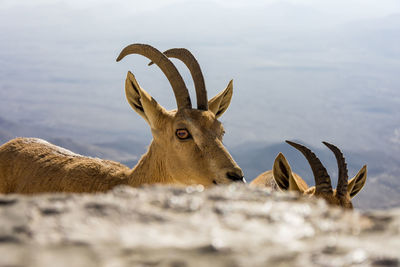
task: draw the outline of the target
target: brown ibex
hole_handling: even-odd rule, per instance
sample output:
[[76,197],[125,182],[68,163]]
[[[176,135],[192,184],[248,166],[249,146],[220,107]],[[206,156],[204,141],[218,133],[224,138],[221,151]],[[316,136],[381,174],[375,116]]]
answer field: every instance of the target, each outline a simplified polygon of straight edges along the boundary
[[366,182],[367,174],[367,168],[365,164],[356,176],[348,181],[348,174],[346,162],[340,150],[335,146],[326,142],[322,142],[335,154],[338,166],[338,182],[336,190],[332,189],[331,181],[327,171],[315,154],[311,150],[304,146],[290,141],[285,141],[300,151],[306,158],[311,166],[315,181],[315,186],[309,187],[305,181],[298,175],[292,172],[291,167],[282,153],[279,153],[274,162],[273,169],[265,172],[261,174],[250,183],[250,186],[278,188],[283,191],[296,191],[302,194],[315,196],[325,199],[329,204],[351,209],[353,208],[351,200],[362,188]]
[[238,166],[222,143],[224,132],[223,125],[217,120],[227,109],[231,100],[233,88],[231,80],[226,89],[208,101],[204,80],[200,67],[193,55],[186,49],[171,49],[175,57],[181,60],[188,66],[193,77],[197,96],[197,109],[193,109],[187,88],[181,76],[176,68],[166,55],[149,45],[141,44],[132,44],[123,49],[117,59],[118,61],[130,54],[139,54],[148,58],[160,68],[168,79],[174,92],[177,104],[177,110],[167,111],[150,96],[146,91],[141,88],[132,73],[128,72],[125,85],[126,98],[131,106],[150,126],[153,138],[148,150],[141,158],[135,167],[131,169],[117,162],[82,156],[51,144],[43,140],[34,138],[17,138],[10,141],[0,147],[0,193],[25,193],[29,194],[44,192],[87,192],[106,191],[119,184],[125,184],[135,187],[145,184],[178,184],[182,185],[199,184],[206,186],[244,181],[242,170]]

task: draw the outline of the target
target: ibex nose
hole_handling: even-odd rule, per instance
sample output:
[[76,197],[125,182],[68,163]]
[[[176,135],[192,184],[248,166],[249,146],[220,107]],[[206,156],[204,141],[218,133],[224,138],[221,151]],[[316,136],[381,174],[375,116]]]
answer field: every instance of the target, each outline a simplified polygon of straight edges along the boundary
[[227,178],[235,182],[240,182],[245,183],[244,177],[243,173],[241,169],[237,169],[237,170],[229,172],[226,173]]

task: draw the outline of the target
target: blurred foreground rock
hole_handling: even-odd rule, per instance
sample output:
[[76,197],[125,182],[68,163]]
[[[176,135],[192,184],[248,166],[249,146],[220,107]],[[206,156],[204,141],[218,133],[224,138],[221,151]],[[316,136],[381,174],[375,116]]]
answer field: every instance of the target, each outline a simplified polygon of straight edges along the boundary
[[385,266],[400,266],[400,210],[364,213],[350,212],[328,207],[322,200],[300,198],[294,195],[251,189],[245,186],[233,185],[203,191],[201,187],[178,188],[150,187],[135,189],[127,187],[119,187],[106,194],[51,194],[32,197],[12,195],[8,196],[0,195],[0,266],[68,267],[83,266],[169,266],[173,267],[194,266]]

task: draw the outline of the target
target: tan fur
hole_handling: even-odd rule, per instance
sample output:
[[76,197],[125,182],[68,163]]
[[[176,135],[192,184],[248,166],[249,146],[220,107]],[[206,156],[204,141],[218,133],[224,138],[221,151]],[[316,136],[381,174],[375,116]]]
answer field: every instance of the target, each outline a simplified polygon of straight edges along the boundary
[[[125,166],[116,162],[78,155],[40,139],[30,138],[17,138],[10,141],[0,147],[0,193],[24,193],[28,194],[46,192],[89,192],[106,191],[121,183],[136,187],[145,184],[178,184],[182,185],[199,184],[206,186],[214,184],[225,184],[233,181],[226,173],[234,173],[239,177],[243,177],[243,173],[221,142],[224,132],[222,125],[217,119],[228,107],[232,93],[232,83],[220,94],[209,101],[209,105],[213,107],[213,111],[186,109],[167,111],[139,86],[134,76],[129,72],[126,81],[126,92],[128,101],[134,109],[140,115],[149,123],[153,135],[153,139],[147,151],[132,170]],[[181,140],[176,137],[176,129],[187,129],[193,138],[186,140]]]
[[[274,178],[272,169],[261,174],[254,179],[249,185],[261,188],[271,188],[275,190],[281,189],[280,188]],[[292,173],[293,178],[296,180],[296,184],[297,188],[291,189],[293,188],[291,188],[286,191],[298,191],[302,193],[303,193],[308,189],[308,185],[307,184],[298,174],[294,173]]]
[[323,193],[315,194],[315,186],[309,187],[305,181],[297,174],[292,171],[290,166],[283,154],[279,153],[274,162],[273,169],[265,172],[261,174],[252,181],[249,185],[261,188],[271,188],[277,190],[278,188],[282,191],[294,191],[304,195],[319,197],[325,199],[328,204],[342,207],[352,209],[353,207],[351,200],[362,188],[365,183],[367,175],[367,170],[366,166],[363,166],[356,176],[349,180],[348,185],[348,192],[346,196],[340,197],[336,195],[336,191],[334,188],[333,193]]

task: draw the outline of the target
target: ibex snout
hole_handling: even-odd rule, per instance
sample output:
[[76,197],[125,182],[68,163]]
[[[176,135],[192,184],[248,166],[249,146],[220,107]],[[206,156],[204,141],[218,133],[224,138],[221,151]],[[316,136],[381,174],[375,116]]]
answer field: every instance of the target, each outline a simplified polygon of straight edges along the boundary
[[232,181],[235,182],[239,182],[243,183],[247,182],[245,181],[243,173],[241,169],[237,167],[233,171],[229,171],[226,173],[226,177]]

